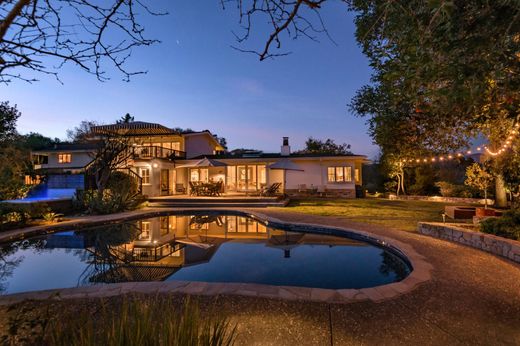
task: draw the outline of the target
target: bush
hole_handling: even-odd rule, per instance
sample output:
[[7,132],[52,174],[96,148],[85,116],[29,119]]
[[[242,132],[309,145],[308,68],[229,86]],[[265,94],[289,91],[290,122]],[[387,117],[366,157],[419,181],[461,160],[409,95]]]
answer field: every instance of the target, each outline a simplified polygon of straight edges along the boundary
[[83,211],[89,214],[108,214],[120,212],[137,208],[144,200],[143,196],[138,193],[137,183],[127,174],[120,172],[113,172],[105,190],[102,192],[95,190],[79,191],[76,193],[75,204],[76,209]]
[[41,218],[43,214],[44,214],[49,210],[47,205],[44,203],[32,203],[28,204],[20,203],[0,203],[0,230],[5,230],[20,227],[26,226],[31,219]]
[[93,319],[91,311],[87,308],[77,312],[73,318],[64,320],[52,318],[41,340],[50,345],[154,345],[219,346],[234,345],[237,333],[236,325],[232,325],[226,317],[215,315],[205,318],[201,317],[199,305],[188,298],[184,301],[183,307],[179,309],[176,306],[175,298],[150,298],[136,297],[128,298],[124,297],[118,312],[103,306]]
[[492,218],[484,220],[480,223],[480,230],[485,233],[491,234],[515,240],[520,240],[520,210],[516,209],[504,213],[502,217],[496,218]]
[[470,198],[474,196],[474,195],[470,188],[464,185],[456,184],[444,181],[440,181],[435,183],[435,184],[440,190],[441,195],[444,197],[455,197]]

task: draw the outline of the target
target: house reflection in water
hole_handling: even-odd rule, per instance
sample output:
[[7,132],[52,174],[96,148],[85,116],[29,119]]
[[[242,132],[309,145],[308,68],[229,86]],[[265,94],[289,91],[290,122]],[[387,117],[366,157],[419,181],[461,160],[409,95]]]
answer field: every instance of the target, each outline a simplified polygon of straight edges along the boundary
[[303,243],[310,244],[349,245],[363,246],[362,244],[348,239],[332,237],[327,238],[320,235],[288,232],[270,228],[250,218],[233,215],[169,215],[116,225],[110,225],[78,232],[69,232],[59,233],[48,237],[46,248],[67,248],[86,249],[81,255],[88,265],[80,279],[83,284],[143,281],[163,281],[182,268],[208,262],[224,242],[263,243],[268,247],[280,249],[280,257],[289,258],[293,249]]

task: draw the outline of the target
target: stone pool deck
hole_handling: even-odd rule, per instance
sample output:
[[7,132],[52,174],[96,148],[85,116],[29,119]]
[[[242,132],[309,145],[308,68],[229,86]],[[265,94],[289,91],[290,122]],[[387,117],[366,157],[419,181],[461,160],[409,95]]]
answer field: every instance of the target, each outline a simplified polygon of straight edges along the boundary
[[[367,232],[389,238],[413,248],[432,267],[431,278],[408,292],[389,299],[366,299],[341,305],[332,301],[313,302],[296,299],[288,299],[226,295],[219,296],[216,303],[220,310],[231,315],[234,322],[239,322],[239,345],[299,345],[404,344],[414,345],[465,344],[489,345],[500,344],[520,344],[520,266],[510,261],[463,245],[429,237],[421,234],[354,222],[340,218],[308,215],[282,210],[263,209],[251,211],[289,222],[320,224]],[[147,293],[146,284],[124,284],[112,287],[114,295],[129,292]],[[158,210],[142,210],[126,215],[110,216],[110,222],[124,217],[154,213]],[[197,285],[183,292],[189,285],[178,284],[180,289],[171,294],[197,293]],[[200,299],[215,304],[214,299],[206,295]],[[76,291],[78,298],[86,298],[81,288]],[[71,220],[68,229],[79,220]],[[98,223],[102,219],[88,219]],[[94,295],[87,299],[97,299]]]

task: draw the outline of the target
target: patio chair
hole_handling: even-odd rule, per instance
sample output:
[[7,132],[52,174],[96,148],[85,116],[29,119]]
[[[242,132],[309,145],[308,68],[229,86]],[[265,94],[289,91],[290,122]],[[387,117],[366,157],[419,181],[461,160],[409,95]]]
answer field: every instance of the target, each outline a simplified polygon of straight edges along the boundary
[[180,183],[176,183],[175,188],[176,193],[182,194],[186,194],[186,187],[185,189],[184,184]]
[[281,185],[281,183],[273,183],[273,184],[266,189],[266,190],[261,193],[262,196],[272,196],[276,194]]
[[200,193],[200,188],[197,183],[193,182],[189,182],[190,186],[190,195],[193,196],[193,195],[198,196]]

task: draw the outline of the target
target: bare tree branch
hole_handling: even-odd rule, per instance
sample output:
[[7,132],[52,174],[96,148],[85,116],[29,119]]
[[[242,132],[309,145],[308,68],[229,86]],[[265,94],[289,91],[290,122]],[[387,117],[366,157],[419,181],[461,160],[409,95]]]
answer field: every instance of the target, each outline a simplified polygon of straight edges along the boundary
[[160,42],[154,39],[149,39],[144,36],[144,28],[139,22],[142,15],[165,15],[166,13],[153,11],[141,0],[107,0],[103,1],[89,0],[0,0],[0,82],[9,83],[13,78],[28,81],[35,81],[36,77],[26,77],[27,74],[34,75],[40,73],[58,76],[59,69],[67,63],[73,63],[85,71],[94,75],[103,82],[109,79],[105,71],[111,64],[123,76],[123,80],[128,81],[132,75],[144,73],[146,71],[128,71],[125,65],[134,48],[151,45]]
[[324,34],[335,44],[327,30],[319,12],[322,6],[327,0],[221,0],[221,4],[224,10],[227,3],[236,3],[240,16],[240,24],[243,30],[242,34],[234,34],[238,43],[242,44],[249,39],[253,29],[255,18],[261,19],[265,17],[272,30],[267,39],[263,49],[259,50],[248,49],[232,46],[237,51],[252,53],[258,55],[260,60],[271,58],[278,56],[284,56],[290,54],[290,52],[273,53],[273,49],[281,49],[282,45],[282,35],[286,34],[289,38],[296,39],[302,36],[317,42],[316,34]]

